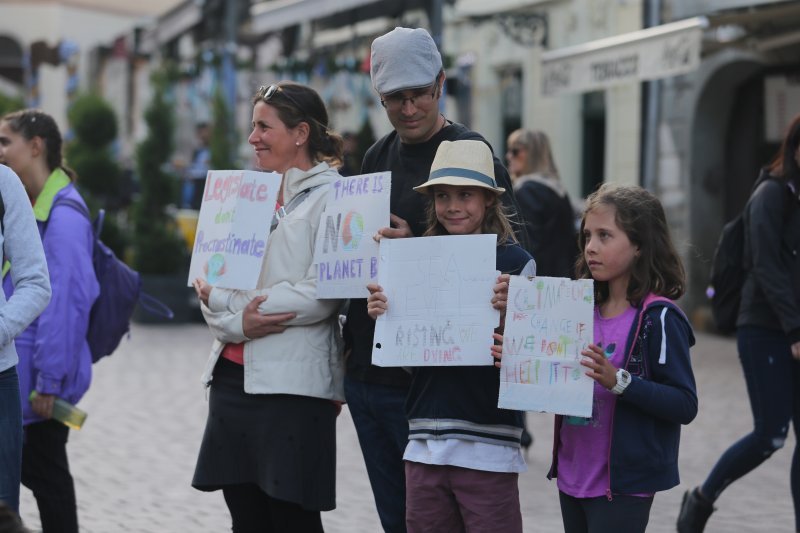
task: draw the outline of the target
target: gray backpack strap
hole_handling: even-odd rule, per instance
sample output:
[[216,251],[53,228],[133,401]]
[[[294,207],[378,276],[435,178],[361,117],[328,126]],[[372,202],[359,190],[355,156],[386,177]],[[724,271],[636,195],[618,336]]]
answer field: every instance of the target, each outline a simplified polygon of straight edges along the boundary
[[303,202],[312,192],[325,184],[320,184],[303,190],[293,197],[286,206],[281,206],[275,213],[272,220],[270,231],[274,231],[280,221]]

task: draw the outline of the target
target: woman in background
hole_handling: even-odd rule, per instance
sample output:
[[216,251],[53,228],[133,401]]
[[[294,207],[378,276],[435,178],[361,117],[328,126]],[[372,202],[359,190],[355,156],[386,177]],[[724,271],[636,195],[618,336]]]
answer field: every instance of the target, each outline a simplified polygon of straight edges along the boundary
[[730,446],[719,459],[703,483],[684,494],[677,523],[678,533],[701,533],[714,510],[714,504],[728,486],[759,466],[785,444],[791,421],[795,438],[790,478],[795,515],[795,529],[800,532],[800,441],[800,339],[800,262],[797,257],[800,246],[800,214],[798,194],[800,190],[800,114],[790,124],[780,149],[770,164],[762,169],[750,198],[743,212],[745,229],[744,250],[745,263],[750,265],[743,285],[737,323],[737,345],[754,419],[754,430]]
[[540,276],[567,277],[572,278],[578,253],[574,214],[569,196],[559,176],[552,154],[548,137],[544,132],[518,129],[508,136],[506,156],[515,194],[526,228],[530,245],[528,250],[536,260],[536,273]]

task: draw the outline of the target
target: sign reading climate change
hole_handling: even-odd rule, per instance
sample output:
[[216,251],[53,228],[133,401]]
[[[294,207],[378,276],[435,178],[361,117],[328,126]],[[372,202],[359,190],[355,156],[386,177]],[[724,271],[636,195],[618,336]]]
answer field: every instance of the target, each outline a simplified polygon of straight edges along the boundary
[[373,342],[372,363],[379,366],[450,366],[493,365],[490,349],[493,343],[492,332],[499,323],[500,313],[492,307],[493,287],[499,274],[496,270],[496,235],[492,234],[423,237],[402,239],[382,239],[380,246],[379,283],[384,288],[388,303],[387,312],[377,318]]
[[583,357],[581,353],[593,339],[594,296],[593,279],[572,280],[563,278],[511,276],[506,314],[498,407],[511,409],[547,412],[589,418],[592,414],[593,380],[584,373],[588,370],[579,363]]
[[315,245],[314,260],[318,267],[317,288],[317,298],[367,298],[366,284],[377,281],[378,257],[378,244],[372,237],[380,228],[388,227],[390,222],[390,171],[382,173],[343,177],[332,182],[325,210],[322,216]]
[[202,278],[214,286],[233,289],[253,289],[257,286],[281,182],[281,174],[236,170],[216,170],[208,172],[200,211],[188,278],[189,286],[197,278]]

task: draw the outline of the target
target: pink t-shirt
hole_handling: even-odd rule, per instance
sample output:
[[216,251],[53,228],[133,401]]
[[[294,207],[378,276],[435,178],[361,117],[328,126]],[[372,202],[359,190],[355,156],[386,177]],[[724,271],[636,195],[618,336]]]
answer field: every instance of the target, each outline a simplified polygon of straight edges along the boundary
[[[585,418],[566,416],[560,430],[560,445],[558,451],[558,462],[557,485],[560,491],[577,498],[587,498],[605,496],[609,487],[608,461],[610,453],[611,425],[616,396],[595,381],[594,388],[592,418]],[[605,355],[615,367],[619,368],[624,362],[626,342],[637,311],[631,306],[620,315],[610,318],[602,318],[595,306],[594,325],[594,337],[595,343],[605,348]]]

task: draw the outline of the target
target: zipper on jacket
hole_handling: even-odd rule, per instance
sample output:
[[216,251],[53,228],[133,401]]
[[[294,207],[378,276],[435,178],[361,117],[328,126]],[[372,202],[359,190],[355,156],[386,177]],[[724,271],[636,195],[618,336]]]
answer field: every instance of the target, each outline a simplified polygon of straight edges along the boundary
[[611,487],[611,468],[610,464],[611,458],[611,449],[613,442],[613,428],[616,408],[616,404],[617,398],[615,398],[614,407],[612,411],[610,425],[609,439],[609,443],[607,455],[607,465],[608,483],[608,487],[606,493],[607,499],[610,503],[613,499]]
[[[611,458],[611,450],[613,443],[613,430],[616,411],[616,404],[619,399],[618,396],[614,398],[614,406],[611,415],[609,434],[609,442],[607,458],[608,488],[606,492],[606,497],[609,502],[613,500],[613,496],[611,488],[611,468],[610,464]],[[639,334],[641,330],[644,316],[647,308],[643,305],[638,317],[636,317],[636,321],[637,325],[633,336],[629,339],[630,345],[620,368],[627,370],[627,366],[629,362]]]

